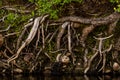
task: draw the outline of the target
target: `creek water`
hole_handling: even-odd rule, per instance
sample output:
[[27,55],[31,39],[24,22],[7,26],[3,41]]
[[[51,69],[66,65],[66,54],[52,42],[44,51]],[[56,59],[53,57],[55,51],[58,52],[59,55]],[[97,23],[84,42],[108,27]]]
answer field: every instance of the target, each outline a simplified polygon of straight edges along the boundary
[[72,76],[69,75],[65,76],[67,75],[61,76],[57,76],[43,75],[38,74],[40,75],[36,74],[37,75],[22,75],[18,74],[20,75],[10,75],[12,76],[8,75],[0,75],[0,80],[120,80],[120,76],[111,76],[107,75],[97,76],[89,76],[89,77],[85,75],[78,75],[80,76],[76,75],[78,76],[73,75],[75,76],[70,75]]

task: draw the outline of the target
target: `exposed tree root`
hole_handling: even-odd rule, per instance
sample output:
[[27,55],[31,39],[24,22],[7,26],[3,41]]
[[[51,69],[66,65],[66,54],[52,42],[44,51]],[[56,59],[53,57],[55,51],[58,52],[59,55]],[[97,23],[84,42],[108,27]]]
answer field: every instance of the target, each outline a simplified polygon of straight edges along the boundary
[[2,46],[3,42],[3,37],[0,33],[0,48]]
[[61,37],[63,36],[65,29],[68,25],[69,24],[71,24],[69,22],[65,22],[60,28],[60,30],[57,37],[57,49],[60,49],[60,45]]
[[[39,26],[39,21],[41,25],[42,21],[43,22],[46,17],[48,17],[48,15],[44,16],[43,18],[41,17],[37,17],[34,22],[34,24],[32,28],[30,33],[25,41],[18,50],[17,53],[7,60],[8,63],[12,61],[17,58],[18,58],[19,55],[23,48],[31,42],[35,36],[38,28]],[[41,21],[40,22],[40,20],[41,20]]]
[[85,47],[85,43],[84,43],[89,33],[92,32],[95,27],[94,25],[90,25],[90,26],[83,29],[82,31],[82,35],[80,39],[81,44],[84,48]]
[[[107,59],[106,58],[108,54],[107,53],[111,50],[112,46],[112,44],[106,45],[111,47],[104,49],[107,48],[102,46],[104,46],[104,40],[105,40],[112,37],[113,32],[115,29],[116,25],[119,20],[120,16],[120,14],[116,12],[112,13],[112,14],[105,17],[93,18],[85,18],[73,16],[66,17],[50,22],[49,23],[50,20],[45,21],[45,20],[48,16],[48,15],[37,17],[36,17],[34,21],[32,21],[25,25],[24,29],[23,30],[19,36],[15,44],[13,44],[17,46],[14,50],[10,48],[6,42],[5,42],[4,48],[6,49],[2,50],[3,57],[7,58],[7,61],[8,65],[11,61],[11,64],[14,60],[16,63],[16,59],[19,57],[23,50],[28,53],[32,53],[32,55],[34,55],[34,58],[36,59],[33,60],[30,54],[27,57],[23,55],[24,56],[24,60],[23,62],[29,63],[30,67],[29,68],[30,72],[32,72],[37,68],[35,67],[40,66],[44,63],[45,64],[48,64],[43,60],[49,59],[50,63],[55,62],[64,61],[63,58],[67,60],[68,62],[66,65],[70,64],[71,62],[74,67],[77,63],[77,60],[83,60],[84,62],[83,68],[85,68],[84,71],[85,75],[93,67],[99,71],[97,72],[105,72],[105,68]],[[99,38],[93,37],[96,38],[94,39],[99,41],[98,44],[96,43],[91,46],[96,48],[92,49],[91,48],[91,52],[88,51],[90,50],[88,47],[86,42],[89,35],[95,28],[97,28],[103,25],[108,25],[108,32],[106,29],[107,34],[103,36],[111,35],[110,36],[106,37],[102,37],[102,36]],[[32,27],[30,32],[25,40],[23,42],[24,37],[28,34],[24,35],[30,26],[31,27]],[[13,33],[9,34],[3,36],[6,38],[8,38],[8,36],[12,36],[18,34],[16,33]],[[96,58],[98,55],[99,57],[98,63],[92,64]],[[49,27],[50,29],[53,25],[55,27],[54,31],[49,31]],[[0,30],[1,33],[6,31],[9,30],[10,26],[8,28],[4,30]],[[79,58],[77,58],[79,54],[76,54],[79,53],[83,56]],[[81,26],[79,25],[84,24],[85,24],[84,27],[80,28]],[[56,59],[53,59],[53,57],[50,56],[54,54],[54,58],[56,56]],[[91,55],[89,57],[89,53],[94,53]],[[46,56],[46,58],[41,58],[44,56]],[[32,46],[31,47],[30,49],[28,45]],[[7,54],[8,51],[11,54]],[[47,49],[48,49],[48,51],[44,51]],[[81,30],[77,30],[78,29],[83,29]],[[77,31],[81,31],[82,32],[79,32]],[[37,54],[33,54],[33,53],[35,53]],[[57,25],[57,29],[56,27]]]
[[102,25],[104,25],[112,23],[120,18],[120,14],[116,12],[112,13],[112,14],[105,17],[95,18],[88,18],[90,19],[86,18],[78,17],[75,16],[65,17],[58,20],[55,22],[62,22],[69,21],[81,23],[85,24],[89,24],[97,26]]
[[17,45],[16,49],[18,49],[19,46],[21,41],[22,41],[22,37],[23,37],[27,29],[27,27],[32,26],[33,22],[31,22],[27,24],[24,26],[24,29],[19,37],[17,41]]
[[69,23],[68,28],[68,49],[70,53],[72,53],[71,42],[71,36],[70,27],[71,27]]
[[11,26],[10,24],[5,30],[0,30],[0,32],[4,32],[9,30]]
[[26,10],[16,9],[14,5],[13,7],[7,6],[3,6],[1,7],[0,8],[0,9],[4,9],[10,11],[14,11],[15,12],[27,14],[31,12],[30,10]]
[[96,51],[96,52],[90,59],[85,70],[84,71],[85,75],[87,73],[90,68],[92,62],[94,58],[98,55],[98,51]]
[[[107,49],[102,51],[103,41],[104,40],[109,38],[113,36],[114,35],[110,35],[110,36],[102,38],[98,38],[94,37],[95,39],[99,40],[99,44],[98,48],[96,52],[90,59],[88,62],[88,64],[85,70],[84,71],[85,75],[87,73],[90,68],[92,62],[94,58],[97,58],[95,57],[99,54],[100,55],[100,59],[97,65],[101,63],[101,62],[103,58],[103,64],[100,70],[99,71],[104,70],[105,65],[106,61],[106,52],[109,52],[110,51],[112,46],[109,46],[111,47]],[[103,72],[104,72],[105,71],[103,71]]]
[[85,48],[85,43],[84,42],[86,39],[89,33],[93,31],[95,27],[97,27],[101,25],[106,25],[110,24],[108,32],[109,34],[113,31],[114,31],[116,25],[120,17],[120,14],[116,12],[112,13],[112,14],[107,16],[107,17],[93,18],[85,18],[73,16],[67,17],[62,18],[54,22],[61,22],[70,21],[84,24],[90,24],[90,26],[86,27],[82,30],[82,35],[80,41],[83,47],[84,46]]

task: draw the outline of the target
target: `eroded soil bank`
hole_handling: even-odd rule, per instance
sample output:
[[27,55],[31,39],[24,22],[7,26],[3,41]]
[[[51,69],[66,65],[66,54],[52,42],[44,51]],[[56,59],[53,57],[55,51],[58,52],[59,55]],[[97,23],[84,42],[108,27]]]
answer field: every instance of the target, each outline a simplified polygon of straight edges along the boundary
[[[33,73],[56,74],[64,74],[62,73],[69,74],[119,74],[120,70],[120,57],[119,53],[120,49],[120,20],[119,22],[120,17],[120,13],[114,11],[113,8],[116,6],[114,5],[108,1],[104,0],[100,2],[99,2],[95,0],[91,0],[94,2],[89,2],[83,1],[83,3],[78,3],[74,1],[68,4],[65,4],[59,14],[58,19],[51,19],[50,15],[46,14],[38,15],[37,10],[38,6],[35,4],[28,1],[10,1],[4,0],[3,2],[2,0],[2,4],[0,7],[0,43],[0,70],[1,74],[4,73]],[[92,7],[93,3],[95,5]]]

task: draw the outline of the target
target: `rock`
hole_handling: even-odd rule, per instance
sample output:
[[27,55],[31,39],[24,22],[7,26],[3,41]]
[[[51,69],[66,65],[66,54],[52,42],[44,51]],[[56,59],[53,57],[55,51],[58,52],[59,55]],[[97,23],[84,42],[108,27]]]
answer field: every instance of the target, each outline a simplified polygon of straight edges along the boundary
[[24,71],[21,69],[17,68],[13,70],[15,74],[16,73],[22,73]]
[[114,62],[113,67],[114,72],[115,71],[119,71],[120,69],[120,65],[116,62]]
[[70,58],[69,57],[64,55],[63,57],[62,55],[61,61],[62,63],[67,64],[70,62]]
[[0,35],[0,48],[2,46],[3,42],[3,37],[1,33]]

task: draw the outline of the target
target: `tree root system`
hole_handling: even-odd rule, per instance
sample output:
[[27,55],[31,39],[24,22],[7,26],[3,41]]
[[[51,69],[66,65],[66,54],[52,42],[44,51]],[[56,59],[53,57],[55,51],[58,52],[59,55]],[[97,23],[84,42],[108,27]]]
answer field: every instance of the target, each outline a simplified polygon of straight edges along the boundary
[[[75,16],[70,16],[61,18],[57,20],[51,20],[49,19],[49,15],[44,15],[37,17],[33,20],[26,24],[23,28],[19,33],[13,32],[15,33],[10,33],[6,35],[2,34],[9,30],[10,26],[8,26],[8,28],[4,30],[0,30],[0,44],[1,48],[0,53],[0,70],[1,72],[5,72],[9,71],[12,73],[21,73],[26,72],[30,73],[35,72],[49,73],[56,72],[72,73],[74,71],[79,71],[82,73],[86,74],[92,71],[100,72],[105,73],[114,72],[114,70],[120,71],[120,66],[118,53],[120,49],[118,49],[119,47],[119,39],[116,44],[116,40],[116,36],[119,37],[119,36],[115,34],[116,30],[117,23],[118,23],[120,18],[120,14],[116,12],[104,17],[92,18],[86,18]],[[13,40],[13,42],[8,38],[18,35],[18,37]],[[4,7],[6,9],[10,9],[14,10],[16,9]],[[100,29],[106,27],[105,29],[100,30]],[[30,11],[26,11],[24,12],[28,12]]]

